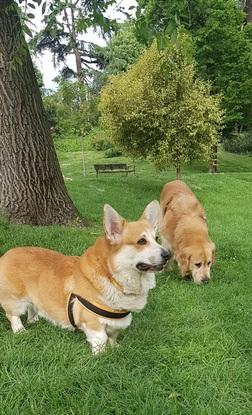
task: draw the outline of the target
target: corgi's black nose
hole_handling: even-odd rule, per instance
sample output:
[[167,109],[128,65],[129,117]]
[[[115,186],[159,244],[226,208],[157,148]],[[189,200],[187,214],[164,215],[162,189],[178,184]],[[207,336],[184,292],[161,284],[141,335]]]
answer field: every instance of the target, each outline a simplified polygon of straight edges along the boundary
[[167,261],[169,260],[171,256],[171,252],[163,249],[161,253],[161,257],[166,261]]

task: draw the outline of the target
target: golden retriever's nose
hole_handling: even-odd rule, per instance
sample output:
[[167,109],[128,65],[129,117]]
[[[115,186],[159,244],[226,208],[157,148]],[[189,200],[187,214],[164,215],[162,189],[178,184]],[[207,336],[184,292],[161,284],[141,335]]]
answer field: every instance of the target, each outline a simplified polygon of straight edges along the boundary
[[209,278],[206,276],[207,277],[203,277],[201,281],[203,282],[201,283],[207,284],[209,282]]

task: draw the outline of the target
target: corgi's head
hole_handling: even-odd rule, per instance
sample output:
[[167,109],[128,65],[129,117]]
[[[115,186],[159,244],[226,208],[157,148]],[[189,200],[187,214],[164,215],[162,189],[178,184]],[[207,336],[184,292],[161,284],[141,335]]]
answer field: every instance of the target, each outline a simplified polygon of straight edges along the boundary
[[112,264],[113,271],[128,270],[134,269],[140,272],[152,272],[161,271],[172,254],[163,248],[156,240],[156,235],[159,229],[161,217],[161,211],[158,201],[153,201],[148,204],[139,220],[134,222],[128,222],[124,219],[107,203],[104,207],[104,227],[106,239],[113,248],[113,253]]

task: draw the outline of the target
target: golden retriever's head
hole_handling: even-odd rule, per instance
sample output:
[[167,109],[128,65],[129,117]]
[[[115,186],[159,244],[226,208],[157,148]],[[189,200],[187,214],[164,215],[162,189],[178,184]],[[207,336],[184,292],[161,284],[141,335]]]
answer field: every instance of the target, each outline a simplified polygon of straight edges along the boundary
[[210,270],[215,258],[215,246],[213,242],[209,241],[201,245],[194,245],[184,248],[181,253],[177,258],[178,263],[183,276],[191,275],[195,283],[199,284],[208,282],[210,278]]

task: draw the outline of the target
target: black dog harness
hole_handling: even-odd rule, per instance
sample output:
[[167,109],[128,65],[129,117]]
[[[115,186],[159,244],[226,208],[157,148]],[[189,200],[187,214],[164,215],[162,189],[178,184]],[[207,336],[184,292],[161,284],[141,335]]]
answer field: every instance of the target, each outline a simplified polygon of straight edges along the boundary
[[78,328],[77,327],[74,320],[73,313],[74,300],[77,299],[82,305],[83,306],[90,311],[100,316],[107,318],[114,319],[118,319],[123,318],[130,314],[130,312],[129,311],[121,312],[112,312],[98,307],[79,295],[72,293],[71,294],[69,298],[67,307],[68,317],[71,324],[74,328]]

